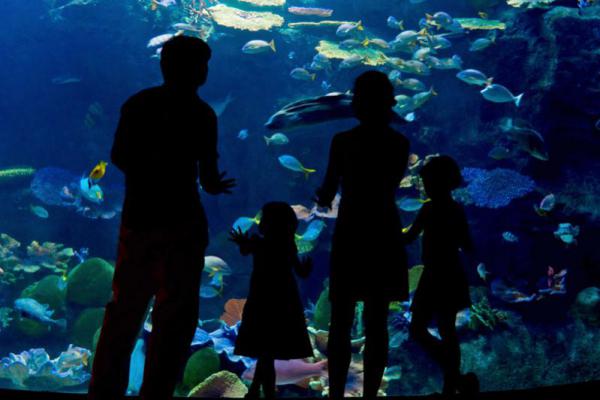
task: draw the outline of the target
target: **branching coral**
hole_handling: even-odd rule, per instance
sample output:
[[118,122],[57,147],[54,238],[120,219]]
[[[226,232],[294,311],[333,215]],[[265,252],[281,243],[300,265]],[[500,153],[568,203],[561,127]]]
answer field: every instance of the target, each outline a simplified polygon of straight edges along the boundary
[[488,170],[477,168],[463,168],[462,173],[463,177],[468,184],[466,188],[463,192],[462,201],[468,204],[472,203],[479,207],[496,208],[507,206],[512,200],[526,195],[535,189],[535,182],[530,178],[510,169],[499,168]]

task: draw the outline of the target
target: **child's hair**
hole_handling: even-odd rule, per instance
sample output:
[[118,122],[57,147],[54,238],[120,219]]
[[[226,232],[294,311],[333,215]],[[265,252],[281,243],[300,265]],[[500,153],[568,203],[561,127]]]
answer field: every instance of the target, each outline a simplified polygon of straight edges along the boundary
[[260,232],[264,235],[269,234],[281,235],[285,237],[293,239],[298,227],[298,220],[294,211],[290,206],[290,205],[284,202],[269,202],[262,207],[262,215],[259,227]]
[[432,157],[423,167],[420,171],[420,175],[427,191],[433,191],[436,193],[450,192],[455,189],[461,186],[463,179],[458,165],[454,159],[445,155]]

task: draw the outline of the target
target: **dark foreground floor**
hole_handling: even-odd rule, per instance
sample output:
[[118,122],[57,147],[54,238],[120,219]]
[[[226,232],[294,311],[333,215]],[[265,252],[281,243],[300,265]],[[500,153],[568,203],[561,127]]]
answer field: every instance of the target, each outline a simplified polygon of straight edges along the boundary
[[[504,392],[491,392],[479,394],[476,399],[487,400],[564,400],[574,400],[585,399],[596,400],[600,399],[600,381],[586,383],[542,388],[527,390]],[[6,391],[0,390],[0,400],[85,400],[85,395],[77,394],[64,394],[18,391]],[[431,395],[433,396],[409,397],[386,397],[390,400],[429,399],[440,399],[443,397]],[[135,400],[140,399],[136,397],[131,397],[127,399]],[[453,397],[458,399],[465,398],[460,396]],[[302,398],[306,400],[312,400],[308,398]]]

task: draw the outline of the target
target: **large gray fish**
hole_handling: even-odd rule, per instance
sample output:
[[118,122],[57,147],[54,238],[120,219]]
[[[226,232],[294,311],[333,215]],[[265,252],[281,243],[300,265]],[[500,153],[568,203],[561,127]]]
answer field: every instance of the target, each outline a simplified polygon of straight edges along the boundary
[[45,304],[43,305],[34,299],[30,298],[19,298],[14,301],[14,306],[15,310],[19,311],[25,316],[45,324],[51,324],[56,325],[64,329],[66,328],[66,320],[62,319],[56,320],[51,318],[55,311],[49,309],[49,305]]
[[[302,127],[318,124],[334,120],[353,118],[354,114],[351,104],[353,95],[350,93],[344,93],[334,92],[323,96],[308,98],[293,102],[285,106],[270,117],[265,125],[269,130],[283,131],[287,131]],[[398,124],[402,124],[408,121],[394,113],[393,123]]]

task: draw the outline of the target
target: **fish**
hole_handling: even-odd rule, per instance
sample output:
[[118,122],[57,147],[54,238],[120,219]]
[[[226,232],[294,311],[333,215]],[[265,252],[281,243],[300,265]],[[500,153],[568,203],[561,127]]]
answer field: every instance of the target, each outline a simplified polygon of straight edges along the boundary
[[27,317],[38,321],[44,324],[55,325],[62,329],[66,329],[66,319],[60,319],[56,320],[51,318],[54,313],[54,310],[50,310],[47,304],[42,305],[37,300],[30,298],[19,298],[14,301],[14,309],[18,311],[23,315]]
[[104,177],[106,170],[107,162],[103,161],[100,161],[91,171],[89,174],[89,178],[94,181],[98,181]]
[[300,80],[313,81],[315,80],[317,75],[315,73],[311,73],[304,68],[295,68],[290,72],[290,76],[294,79]]
[[492,84],[487,86],[480,92],[485,99],[489,101],[497,103],[514,102],[518,108],[520,104],[524,95],[524,92],[517,96],[514,96],[506,87],[499,84]]
[[51,82],[55,85],[64,85],[77,83],[81,82],[81,78],[73,76],[67,75],[63,75],[65,76],[59,76],[52,78]]
[[308,16],[328,17],[332,16],[334,10],[330,9],[311,7],[289,7],[288,12],[295,15]]
[[491,284],[491,290],[493,295],[506,302],[511,303],[515,303],[530,302],[538,299],[538,295],[536,293],[528,295],[515,288],[509,287],[500,279],[494,279]]
[[94,183],[87,177],[82,177],[80,180],[80,184],[79,186],[80,192],[85,199],[93,203],[98,204],[102,203],[104,199],[104,195],[102,190],[99,185]]
[[478,16],[483,19],[488,19],[489,17],[489,16],[486,12],[480,11],[479,13],[478,11]]
[[216,256],[204,256],[204,272],[207,272],[210,277],[214,276],[216,274],[220,274],[224,276],[229,276],[233,273],[231,269],[227,263],[222,259]]
[[446,34],[442,34],[438,35],[427,35],[421,36],[417,39],[421,45],[426,46],[435,50],[446,49],[452,47],[452,42],[446,38]]
[[[351,105],[352,101],[352,94],[348,92],[344,93],[337,92],[333,92],[322,96],[305,98],[288,104],[271,116],[265,124],[268,129],[274,131],[284,131],[286,132],[303,127],[310,126],[336,120],[354,118],[354,112]],[[403,124],[407,121],[401,116],[394,113],[392,123],[397,124]]]
[[480,278],[485,282],[487,282],[490,275],[490,273],[487,269],[486,265],[483,263],[479,263],[477,267],[477,271]]
[[404,24],[402,20],[399,20],[393,16],[389,16],[387,19],[387,26],[393,29],[405,30],[404,29]]
[[395,63],[397,69],[402,72],[412,74],[425,76],[430,74],[430,69],[427,65],[422,62],[418,60],[406,60],[398,59]]
[[207,285],[202,284],[200,288],[200,292],[199,294],[201,298],[214,298],[219,296],[222,295],[222,288],[217,288],[213,286]]
[[276,49],[274,40],[267,42],[263,40],[251,40],[245,44],[242,48],[242,52],[249,54],[255,54],[264,53],[270,51],[276,52]]
[[309,225],[303,234],[298,237],[299,240],[310,242],[317,240],[323,230],[327,226],[324,222],[320,220],[313,220]]
[[231,103],[235,100],[231,93],[228,93],[226,97],[222,99],[208,102],[210,106],[218,117],[220,117],[225,111],[229,105]]
[[30,211],[39,218],[46,219],[49,217],[49,213],[44,207],[37,205],[30,205]]
[[187,31],[196,33],[200,33],[203,32],[203,28],[187,23],[176,23],[172,25],[172,28],[178,31]]
[[397,206],[402,210],[406,212],[415,212],[421,209],[424,203],[428,202],[427,201],[422,199],[416,198],[405,197],[397,201]]
[[435,26],[439,29],[442,28],[451,27],[454,21],[452,17],[448,13],[440,11],[432,15],[430,14],[426,14],[426,21],[430,24]]
[[470,46],[469,51],[474,52],[483,50],[487,48],[495,42],[493,39],[483,38],[479,38],[474,41]]
[[127,390],[127,394],[134,396],[139,394],[143,380],[144,369],[145,359],[145,344],[143,339],[137,339],[135,346],[131,355],[130,361],[129,376]]
[[415,108],[413,97],[405,95],[395,95],[396,105],[392,108],[395,114],[403,116],[413,111],[416,107]]
[[249,135],[249,133],[248,129],[242,129],[238,134],[238,139],[243,140],[247,139]]
[[284,145],[289,143],[289,139],[285,134],[281,133],[275,133],[270,137],[264,136],[265,141],[267,145],[268,146],[272,144],[275,145]]
[[539,206],[534,204],[534,208],[537,214],[541,216],[547,216],[554,208],[556,204],[556,196],[551,193],[547,195],[541,200]]
[[160,5],[161,6],[166,8],[168,7],[176,4],[176,0],[151,0],[151,11],[156,11]]
[[354,54],[342,60],[342,62],[338,65],[339,70],[345,69],[349,69],[354,68],[362,64],[363,58],[363,57],[357,54]]
[[82,366],[87,367],[91,356],[91,352],[87,349],[70,344],[67,350],[59,355],[58,359],[56,363],[57,369],[61,372],[66,372],[72,368],[77,368]]
[[492,84],[494,78],[489,78],[482,72],[478,70],[474,69],[466,69],[457,73],[456,77],[467,84],[481,86],[488,86]]
[[298,159],[293,156],[289,155],[283,155],[278,158],[278,160],[282,166],[290,170],[297,172],[301,172],[305,174],[305,177],[307,180],[310,174],[317,171],[314,169],[309,169],[304,167]]
[[[327,371],[327,360],[322,360],[315,363],[310,363],[300,359],[292,359],[290,360],[275,360],[274,364],[276,373],[276,385],[280,386],[282,385],[299,384],[307,380],[308,378],[325,376]],[[251,380],[254,378],[256,363],[242,373],[242,379],[247,380]]]
[[296,53],[294,51],[290,51],[288,54],[288,59],[292,60],[296,58]]
[[519,241],[519,239],[514,233],[507,231],[506,231],[502,233],[502,238],[507,242],[511,243],[515,243]]
[[457,55],[454,55],[450,58],[439,59],[439,62],[434,65],[433,66],[434,69],[442,70],[455,69],[461,70],[462,68],[462,64],[463,62],[461,57]]
[[332,86],[328,81],[325,80],[321,82],[321,87],[324,91],[328,91],[330,90]]
[[164,34],[158,35],[150,39],[147,44],[147,48],[158,47],[163,46],[165,43],[171,39],[176,36],[176,34],[170,33],[166,33]]
[[390,47],[389,43],[383,39],[377,38],[374,38],[370,39],[366,39],[362,42],[363,46],[369,46],[374,45],[374,46],[379,48],[385,50],[389,49]]
[[345,40],[339,44],[339,48],[345,50],[350,50],[355,49],[361,46],[366,47],[368,44],[368,39],[366,39],[362,42],[355,39],[347,39]]
[[313,219],[314,219],[316,208],[317,207],[313,207],[313,209],[308,209],[308,208],[304,206],[299,204],[300,205],[292,205],[291,207],[294,211],[298,220],[301,221],[309,222]]
[[411,90],[414,91],[426,91],[426,87],[424,83],[418,80],[413,78],[408,78],[410,79],[400,80],[397,81],[397,85],[405,89]]
[[574,226],[570,223],[559,223],[557,230],[553,233],[555,237],[560,240],[568,246],[573,245],[577,245],[577,239],[576,239],[580,232],[579,226]]
[[413,99],[413,105],[414,109],[417,109],[421,107],[433,97],[438,95],[436,91],[435,91],[433,87],[431,87],[429,91],[420,92],[414,95],[412,99]]
[[240,230],[244,233],[250,230],[254,224],[259,224],[260,222],[260,213],[258,214],[254,218],[246,217],[241,217],[236,220],[233,225],[233,229],[237,231],[238,230]]
[[433,48],[429,47],[421,47],[413,53],[412,59],[417,60],[422,62],[426,60],[431,54],[435,54],[436,52],[437,51]]
[[496,146],[495,146],[489,151],[488,156],[493,159],[497,160],[501,160],[506,159],[512,155],[512,151],[504,146],[498,145]]
[[526,121],[520,119],[506,118],[501,119],[499,127],[502,132],[507,133],[507,137],[506,138],[516,144],[519,149],[526,152],[533,157],[542,161],[547,161],[549,157],[543,136],[538,132]]
[[318,71],[323,70],[327,70],[331,69],[331,61],[324,55],[320,53],[317,53],[313,58],[313,59],[309,67],[312,70]]
[[349,35],[354,34],[357,32],[365,30],[362,24],[362,21],[358,21],[357,23],[346,23],[342,24],[338,27],[336,31],[336,35],[339,37],[345,37]]

